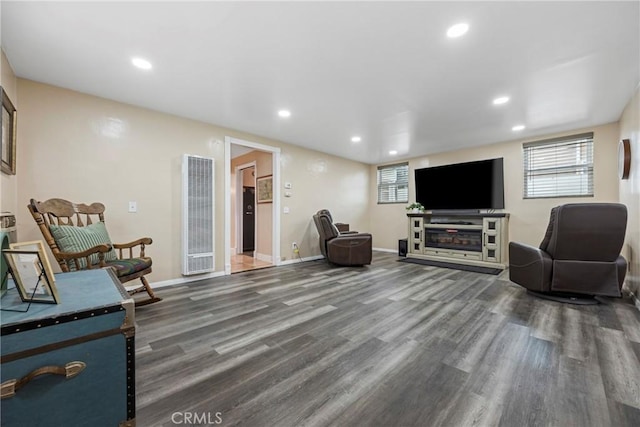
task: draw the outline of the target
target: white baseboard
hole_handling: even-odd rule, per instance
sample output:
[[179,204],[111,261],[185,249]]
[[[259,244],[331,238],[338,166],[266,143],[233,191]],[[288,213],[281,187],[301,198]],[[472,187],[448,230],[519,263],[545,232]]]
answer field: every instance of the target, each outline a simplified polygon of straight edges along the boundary
[[396,249],[378,248],[373,247],[372,250],[381,252],[396,253],[399,251]]
[[[285,261],[281,261],[279,265],[285,265],[303,262],[306,261],[312,261],[321,259],[325,259],[323,255],[314,255],[316,256],[304,257],[302,259],[298,258],[293,258]],[[382,252],[397,253],[397,250],[381,248],[372,248],[372,250]]]
[[264,262],[273,263],[273,259],[272,255],[268,255],[255,252],[254,253],[255,258],[259,260]]
[[322,259],[324,259],[324,256],[320,255],[315,255],[317,256],[304,257],[300,259],[301,258],[293,258],[289,260],[282,261],[281,260],[280,265],[286,265],[298,263],[308,261],[312,261]]
[[[150,283],[154,289],[171,286],[185,284],[201,280],[225,276],[225,272],[223,271],[216,272],[188,277],[185,277]],[[309,256],[311,257],[293,258],[285,261],[281,261],[279,265],[287,265],[309,261],[324,259],[324,255]],[[263,254],[256,253],[256,258],[262,261],[268,262],[272,262],[272,256]],[[378,248],[372,248],[374,251],[396,253],[397,251],[392,249]],[[640,301],[639,303],[636,297],[636,306],[640,306]]]
[[151,282],[150,284],[154,289],[171,286],[185,284],[202,280],[220,277],[225,275],[225,271],[219,271],[210,273],[197,275],[186,277],[179,278],[156,282]]
[[[640,312],[640,288],[638,289],[638,293],[634,293],[634,292],[630,290],[630,287],[629,282],[625,282],[621,290],[622,294],[631,298],[631,300],[634,304],[634,305]],[[628,275],[626,279],[629,279]],[[629,272],[626,273],[629,274]]]

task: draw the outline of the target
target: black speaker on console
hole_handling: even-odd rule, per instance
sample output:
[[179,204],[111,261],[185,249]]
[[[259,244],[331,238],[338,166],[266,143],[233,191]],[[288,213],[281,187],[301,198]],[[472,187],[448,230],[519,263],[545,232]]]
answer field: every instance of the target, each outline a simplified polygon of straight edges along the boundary
[[407,256],[408,244],[408,239],[400,239],[398,245],[398,256],[402,257],[406,257]]

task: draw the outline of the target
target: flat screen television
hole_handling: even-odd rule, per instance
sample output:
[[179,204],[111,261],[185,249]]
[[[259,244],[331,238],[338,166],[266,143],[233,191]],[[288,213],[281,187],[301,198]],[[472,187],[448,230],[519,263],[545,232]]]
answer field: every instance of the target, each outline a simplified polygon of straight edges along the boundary
[[504,186],[503,157],[485,160],[424,168],[415,170],[416,201],[422,204],[426,210],[463,210],[504,209]]

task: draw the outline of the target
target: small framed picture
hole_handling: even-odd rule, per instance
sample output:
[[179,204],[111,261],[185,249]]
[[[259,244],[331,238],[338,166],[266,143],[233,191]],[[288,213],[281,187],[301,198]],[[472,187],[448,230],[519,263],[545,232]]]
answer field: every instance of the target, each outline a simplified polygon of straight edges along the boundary
[[256,178],[256,183],[257,203],[273,203],[273,178],[271,174],[266,176]]
[[30,302],[51,303],[58,304],[60,301],[55,283],[55,277],[42,243],[41,241],[10,243],[10,249],[2,251],[5,258],[11,270],[14,281],[22,302]]

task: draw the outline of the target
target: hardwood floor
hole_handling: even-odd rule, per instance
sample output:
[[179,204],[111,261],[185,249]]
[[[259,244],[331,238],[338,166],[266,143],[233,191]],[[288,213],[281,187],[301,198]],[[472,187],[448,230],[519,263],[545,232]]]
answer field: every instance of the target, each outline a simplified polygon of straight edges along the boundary
[[236,273],[240,272],[274,266],[269,262],[262,261],[249,255],[241,254],[232,254],[230,259],[231,265],[231,273]]
[[186,418],[227,426],[593,426],[640,426],[640,314],[628,298],[606,300],[597,306],[578,306],[537,299],[509,281],[507,273],[496,276],[398,262],[394,254],[375,252],[372,265],[360,268],[329,267],[323,260],[240,273],[187,286],[159,289],[163,302],[136,310],[137,426],[187,425]]

